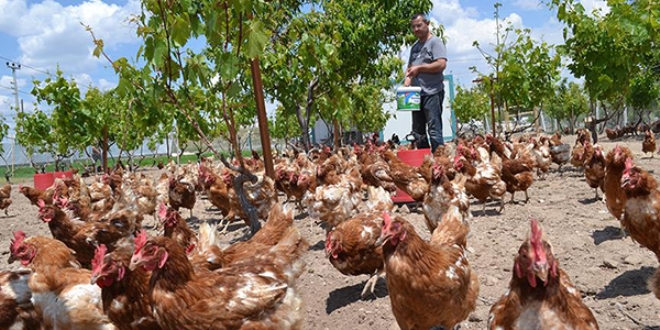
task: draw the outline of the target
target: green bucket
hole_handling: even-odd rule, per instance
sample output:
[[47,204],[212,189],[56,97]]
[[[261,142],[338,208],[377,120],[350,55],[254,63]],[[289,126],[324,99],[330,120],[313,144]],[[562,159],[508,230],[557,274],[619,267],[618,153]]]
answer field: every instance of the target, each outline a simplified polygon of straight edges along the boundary
[[421,95],[421,87],[401,87],[396,90],[397,108],[398,111],[420,111]]

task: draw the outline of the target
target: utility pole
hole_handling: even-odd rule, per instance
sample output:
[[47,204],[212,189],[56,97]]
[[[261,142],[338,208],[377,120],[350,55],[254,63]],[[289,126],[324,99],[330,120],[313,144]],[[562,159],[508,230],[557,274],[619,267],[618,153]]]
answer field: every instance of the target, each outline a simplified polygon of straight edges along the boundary
[[20,70],[22,65],[11,62],[6,62],[6,66],[12,70],[13,82],[14,93],[15,99],[15,105],[16,111],[20,111],[19,93],[18,89],[17,80],[16,70]]
[[[15,99],[15,108],[17,112],[21,112],[22,108],[19,99],[19,93],[18,88],[16,70],[21,70],[21,65],[13,62],[6,62],[6,66],[12,70],[13,82],[14,93]],[[13,175],[14,171],[15,153],[15,146],[16,142],[15,135],[13,140],[12,138],[12,146],[11,150],[12,162],[11,174]]]

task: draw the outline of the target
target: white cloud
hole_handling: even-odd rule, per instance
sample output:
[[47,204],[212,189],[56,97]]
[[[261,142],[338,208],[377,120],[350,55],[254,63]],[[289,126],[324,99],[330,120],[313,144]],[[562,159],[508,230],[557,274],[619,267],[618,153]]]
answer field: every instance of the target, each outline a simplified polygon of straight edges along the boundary
[[538,10],[542,8],[543,4],[538,0],[515,0],[513,3],[514,6],[524,10]]
[[595,9],[595,11],[599,12],[599,15],[604,15],[608,13],[610,9],[608,5],[607,6],[607,1],[601,0],[580,0],[579,2],[582,4],[585,9],[586,14],[587,13],[592,13]]
[[140,12],[139,0],[129,0],[123,7],[115,4],[107,4],[100,0],[90,0],[77,5],[66,6],[50,0],[28,5],[25,0],[0,0],[0,32],[16,37],[21,51],[19,62],[30,66],[53,71],[58,63],[66,73],[80,73],[88,71],[95,67],[100,60],[93,57],[91,53],[94,46],[90,35],[81,24],[81,22],[92,27],[97,37],[103,39],[106,47],[111,49],[121,43],[133,43],[137,41],[132,28],[127,20],[131,15]]
[[459,0],[433,0],[433,8],[431,15],[439,20],[444,26],[453,25],[456,20],[464,19],[470,17],[474,18],[478,16],[478,11],[473,7],[469,7],[465,8],[461,5]]
[[0,109],[9,109],[14,104],[12,100],[11,100],[9,96],[1,95],[0,96]]
[[[474,66],[479,73],[489,74],[492,70],[483,55],[473,44],[476,40],[484,52],[495,56],[494,48],[496,43],[496,22],[492,15],[494,8],[489,12],[486,5],[481,7],[482,13],[471,7],[463,7],[458,0],[434,0],[434,9],[432,13],[433,18],[437,18],[445,26],[445,33],[448,38],[447,44],[448,62],[445,74],[452,74],[455,81],[462,85],[471,85],[473,79],[477,78],[477,74],[471,72],[470,67]],[[531,31],[532,38],[538,41],[544,41],[552,45],[563,44],[562,25],[554,16],[552,12],[548,11],[547,21],[543,22],[535,21],[524,22],[523,16],[515,11],[543,9],[540,0],[514,0],[513,5],[517,6],[512,13],[500,18],[501,32],[509,23],[515,28],[523,28],[534,26]],[[581,0],[590,4],[603,7],[604,1]],[[409,48],[402,48],[402,57],[406,62],[409,52]],[[507,42],[515,40],[516,36],[510,32]],[[538,12],[533,16],[538,17]]]
[[117,82],[113,81],[109,81],[103,78],[99,80],[98,85],[98,86],[100,90],[105,91],[115,88],[117,86]]
[[531,34],[533,39],[540,41],[544,41],[552,45],[559,45],[564,43],[563,36],[563,31],[564,25],[558,21],[555,17],[551,17],[546,23],[541,26],[531,30]]
[[90,75],[85,73],[80,73],[82,74],[76,74],[72,75],[73,80],[75,81],[79,89],[84,93],[90,85],[91,84],[93,84],[93,79]]
[[0,77],[0,85],[6,87],[11,87],[11,85],[13,82],[13,77],[11,76],[2,75],[4,76]]
[[[3,75],[0,79],[0,85],[5,87],[9,87],[13,88],[13,76],[7,75]],[[17,81],[18,88],[21,89],[27,85],[27,83],[26,79],[22,79],[18,78]]]
[[[482,50],[488,54],[494,55],[494,48],[497,42],[496,33],[496,21],[493,19],[478,19],[469,17],[465,17],[455,21],[453,25],[446,26],[445,32],[448,37],[447,47],[448,55],[447,73],[453,73],[456,79],[462,82],[469,82],[477,76],[470,71],[469,67],[475,66],[479,72],[486,73],[492,71],[488,65],[484,57],[477,48],[473,46],[474,41],[478,42]],[[522,19],[518,14],[512,13],[500,22],[502,29],[510,22],[514,27],[519,28],[523,27]]]

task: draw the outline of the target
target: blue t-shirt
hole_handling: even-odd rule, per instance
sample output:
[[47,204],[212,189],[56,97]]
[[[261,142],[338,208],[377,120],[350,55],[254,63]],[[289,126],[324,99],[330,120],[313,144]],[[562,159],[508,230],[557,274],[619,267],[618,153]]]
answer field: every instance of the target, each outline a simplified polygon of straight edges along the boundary
[[[426,41],[421,43],[418,41],[412,46],[408,66],[425,64],[430,63],[442,58],[447,59],[446,48],[441,39],[436,36],[430,36]],[[411,86],[420,86],[422,89],[422,93],[428,95],[433,95],[438,93],[444,89],[444,79],[442,71],[437,73],[420,73],[411,80]]]

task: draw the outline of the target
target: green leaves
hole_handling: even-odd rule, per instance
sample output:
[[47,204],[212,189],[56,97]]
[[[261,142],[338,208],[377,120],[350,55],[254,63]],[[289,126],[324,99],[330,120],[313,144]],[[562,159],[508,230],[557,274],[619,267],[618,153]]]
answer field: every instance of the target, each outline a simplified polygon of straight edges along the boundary
[[465,124],[471,120],[483,120],[484,116],[490,111],[490,98],[480,85],[476,85],[469,89],[462,88],[461,86],[457,86],[456,95],[452,103],[452,107],[458,121]]
[[176,47],[184,47],[190,37],[191,30],[190,26],[190,22],[186,19],[185,20],[186,15],[182,15],[175,18],[172,27],[172,40]]
[[[389,92],[402,73],[402,64],[398,57],[398,51],[406,36],[414,37],[410,31],[409,15],[401,14],[430,10],[431,2],[426,0],[404,1],[346,0],[336,1],[324,0],[317,3],[318,11],[314,10],[304,13],[274,13],[263,20],[274,25],[272,41],[267,47],[263,57],[265,91],[281,104],[282,114],[290,117],[297,115],[299,125],[303,131],[307,129],[307,117],[312,124],[317,118],[322,118],[329,123],[336,119],[344,129],[356,128],[365,131],[376,131],[384,127],[387,117],[381,105],[391,99]],[[312,94],[308,94],[310,84],[317,79],[318,83]],[[280,18],[288,15],[288,19]]]
[[587,96],[582,88],[577,84],[573,82],[568,83],[564,79],[557,87],[555,92],[546,99],[544,110],[549,116],[560,121],[569,120],[573,123],[580,117],[587,114],[590,111]]
[[[551,46],[544,42],[539,42],[531,38],[531,29],[514,29],[510,23],[505,27],[501,26],[499,20],[499,8],[502,4],[496,3],[495,8],[495,16],[497,20],[497,28],[498,40],[505,40],[495,47],[495,55],[485,53],[480,47],[479,43],[475,41],[473,45],[479,49],[484,57],[493,69],[493,73],[481,73],[482,77],[495,76],[494,87],[497,101],[499,105],[504,105],[508,112],[510,107],[518,111],[528,111],[541,106],[544,100],[554,92],[554,84],[559,78],[561,59],[559,53]],[[510,42],[505,41],[512,36],[516,38]]]
[[631,80],[645,67],[648,57],[660,40],[658,26],[660,18],[660,3],[654,0],[608,1],[611,10],[606,14],[598,13],[589,16],[579,3],[572,0],[553,0],[552,5],[558,8],[557,18],[565,24],[564,33],[565,44],[562,51],[572,60],[568,67],[575,76],[584,78],[586,88],[592,98],[611,103],[615,109],[621,109],[630,87]]
[[263,22],[256,20],[252,20],[250,24],[246,37],[247,40],[246,45],[246,54],[248,58],[254,58],[259,56],[262,52],[269,37],[269,33],[265,29]]

